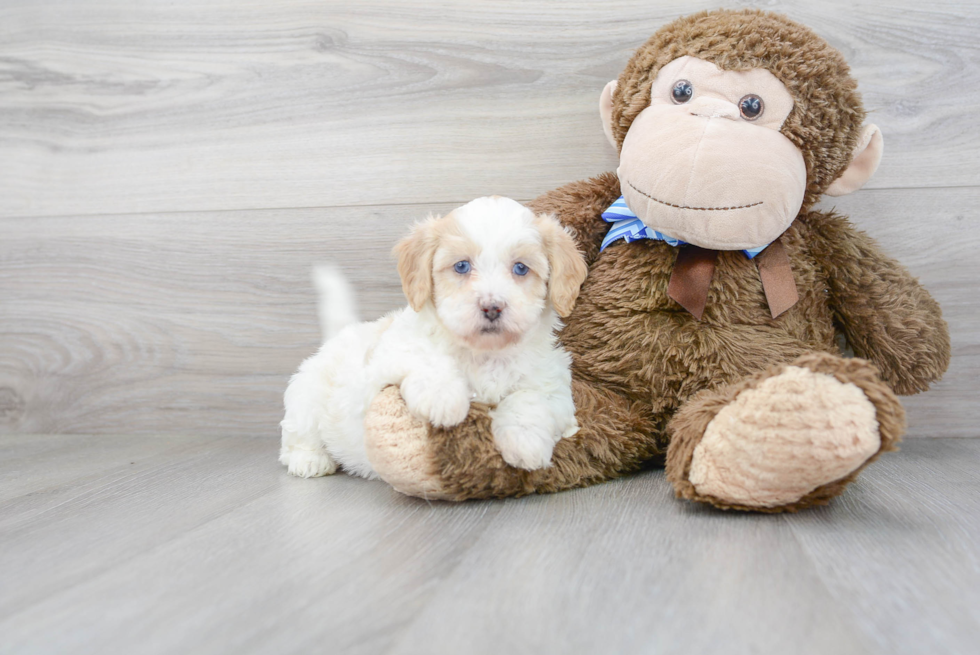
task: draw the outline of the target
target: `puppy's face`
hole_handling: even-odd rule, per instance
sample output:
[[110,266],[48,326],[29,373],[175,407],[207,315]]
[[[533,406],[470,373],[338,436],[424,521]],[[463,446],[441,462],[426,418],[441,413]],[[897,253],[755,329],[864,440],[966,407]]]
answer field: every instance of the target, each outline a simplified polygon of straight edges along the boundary
[[586,274],[586,266],[572,239],[552,217],[538,216],[515,201],[499,197],[479,198],[441,218],[433,218],[416,226],[411,234],[396,246],[404,291],[415,311],[432,302],[442,325],[471,348],[483,350],[498,349],[516,342],[540,320],[550,304],[562,317],[570,312]]

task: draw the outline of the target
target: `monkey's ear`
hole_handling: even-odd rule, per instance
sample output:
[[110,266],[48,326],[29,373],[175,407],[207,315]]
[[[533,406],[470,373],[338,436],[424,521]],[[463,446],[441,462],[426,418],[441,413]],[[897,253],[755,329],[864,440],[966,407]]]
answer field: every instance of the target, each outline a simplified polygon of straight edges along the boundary
[[612,108],[613,104],[612,97],[617,85],[617,80],[612,80],[605,86],[600,98],[600,114],[604,133],[612,146],[617,149],[617,145],[613,135],[612,126]]
[[855,149],[855,153],[849,166],[830,186],[825,193],[831,196],[842,196],[853,192],[861,188],[872,176],[880,163],[883,152],[883,139],[879,128],[872,124],[867,124],[863,129]]

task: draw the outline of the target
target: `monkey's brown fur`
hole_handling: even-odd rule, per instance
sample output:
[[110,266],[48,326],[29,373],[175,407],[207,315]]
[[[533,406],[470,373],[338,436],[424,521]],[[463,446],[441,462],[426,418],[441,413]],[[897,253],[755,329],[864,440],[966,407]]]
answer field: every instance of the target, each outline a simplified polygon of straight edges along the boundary
[[[678,20],[659,31],[636,53],[620,77],[613,108],[614,135],[620,145],[635,116],[649,104],[649,88],[660,67],[684,54],[699,57],[729,71],[763,67],[779,78],[794,97],[795,106],[781,130],[802,151],[808,171],[807,193],[800,214],[782,237],[800,296],[799,302],[776,320],[771,317],[756,266],[740,252],[720,252],[702,320],[698,321],[667,296],[667,287],[677,250],[661,241],[615,242],[599,255],[599,245],[609,226],[599,216],[620,194],[618,177],[611,173],[556,189],[531,203],[534,210],[553,213],[574,232],[591,270],[560,339],[573,358],[573,387],[580,432],[556,444],[552,467],[531,472],[506,466],[493,444],[486,407],[474,406],[468,420],[456,428],[430,431],[430,452],[445,495],[457,499],[499,497],[554,491],[602,482],[666,459],[667,473],[679,496],[728,508],[786,512],[826,502],[856,476],[858,471],[818,488],[793,504],[769,508],[743,507],[698,494],[687,478],[693,452],[711,419],[741,391],[793,364],[857,384],[876,408],[882,451],[893,449],[904,429],[904,412],[892,392],[907,394],[923,391],[947,369],[950,355],[948,332],[937,303],[900,264],[884,255],[870,238],[835,213],[810,211],[813,204],[848,164],[865,114],[843,57],[810,31],[778,15],[751,10],[703,13]],[[841,359],[836,342],[842,332],[860,359]]]

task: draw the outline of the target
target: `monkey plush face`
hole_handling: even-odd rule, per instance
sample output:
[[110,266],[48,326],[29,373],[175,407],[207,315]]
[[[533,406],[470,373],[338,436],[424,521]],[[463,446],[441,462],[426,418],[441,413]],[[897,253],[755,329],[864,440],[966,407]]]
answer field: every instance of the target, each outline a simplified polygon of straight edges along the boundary
[[608,83],[599,102],[604,130],[611,143],[620,150],[619,180],[626,204],[646,226],[667,236],[713,250],[752,250],[772,242],[823,194],[842,195],[860,188],[874,173],[882,154],[882,139],[875,125],[861,126],[865,114],[843,56],[808,29],[781,16],[756,10],[718,10],[685,17],[661,29],[635,53],[618,81]]
[[712,63],[686,55],[664,66],[652,83],[650,105],[638,115],[623,142],[618,172],[625,201],[647,226],[672,237],[707,248],[725,250],[756,248],[772,242],[791,224],[800,209],[806,188],[806,168],[800,150],[779,131],[793,108],[793,98],[782,83],[767,70],[723,71]]

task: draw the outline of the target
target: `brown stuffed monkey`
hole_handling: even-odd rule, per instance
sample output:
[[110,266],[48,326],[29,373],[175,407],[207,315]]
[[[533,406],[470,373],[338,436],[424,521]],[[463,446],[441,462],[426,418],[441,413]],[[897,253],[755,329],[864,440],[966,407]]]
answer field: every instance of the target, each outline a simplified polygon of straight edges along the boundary
[[[883,451],[892,450],[904,431],[904,413],[895,395],[921,392],[946,371],[950,355],[948,331],[937,303],[907,271],[841,215],[811,209],[822,194],[841,195],[862,187],[882,157],[882,138],[876,126],[863,124],[865,112],[843,56],[810,30],[779,15],[753,10],[721,10],[684,17],[662,28],[636,52],[617,81],[606,86],[599,103],[605,132],[620,154],[619,170],[551,191],[530,204],[535,211],[552,213],[574,232],[590,272],[559,339],[573,357],[573,389],[580,431],[556,444],[551,467],[531,471],[507,466],[494,446],[487,406],[474,405],[466,422],[451,429],[433,429],[409,415],[395,387],[387,389],[373,403],[366,420],[368,455],[380,476],[404,494],[458,500],[550,492],[602,482],[662,462],[678,496],[727,508],[760,511],[791,511],[829,501]],[[837,336],[843,335],[859,358],[841,358]]]

